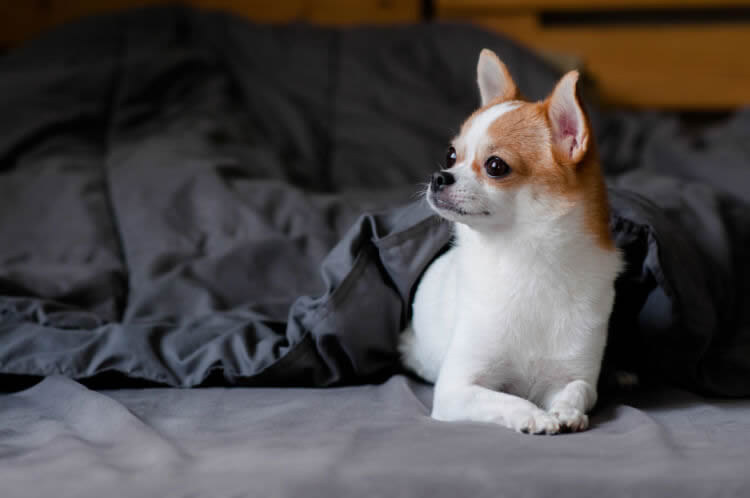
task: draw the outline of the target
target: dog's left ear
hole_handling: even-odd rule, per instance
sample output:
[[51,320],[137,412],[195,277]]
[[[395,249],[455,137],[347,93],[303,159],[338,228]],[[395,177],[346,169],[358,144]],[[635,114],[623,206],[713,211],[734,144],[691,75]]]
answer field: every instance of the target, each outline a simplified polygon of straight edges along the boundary
[[589,124],[578,95],[577,84],[580,74],[576,71],[570,71],[559,81],[551,96],[547,100],[547,115],[552,135],[552,150],[557,160],[564,165],[575,165],[582,160],[588,148],[589,132]]
[[484,106],[495,99],[510,100],[518,97],[518,90],[509,73],[506,67],[493,51],[489,49],[483,49],[480,54],[477,66],[477,80],[481,97],[481,105]]

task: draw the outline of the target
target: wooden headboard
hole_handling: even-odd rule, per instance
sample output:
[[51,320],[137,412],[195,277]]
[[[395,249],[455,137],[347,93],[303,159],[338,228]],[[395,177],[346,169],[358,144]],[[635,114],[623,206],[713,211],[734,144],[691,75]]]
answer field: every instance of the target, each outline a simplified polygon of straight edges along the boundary
[[723,110],[750,103],[750,0],[183,0],[179,2],[163,0],[0,0],[3,16],[0,20],[0,45],[13,45],[55,25],[84,15],[138,6],[173,3],[227,10],[260,22],[282,22],[300,20],[329,25],[413,22],[432,20],[470,21],[504,33],[564,65],[583,69],[593,80],[605,104],[638,108],[656,108],[690,110]]
[[579,66],[592,76],[605,103],[619,106],[668,108],[690,110],[717,110],[750,104],[750,0],[437,0],[437,18],[469,20],[501,32],[541,52]]

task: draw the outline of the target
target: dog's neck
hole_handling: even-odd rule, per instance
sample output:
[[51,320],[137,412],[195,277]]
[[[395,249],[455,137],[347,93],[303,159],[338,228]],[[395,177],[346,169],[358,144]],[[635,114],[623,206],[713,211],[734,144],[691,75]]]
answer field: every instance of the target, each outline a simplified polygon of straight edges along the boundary
[[512,265],[522,271],[534,267],[538,268],[546,265],[568,267],[572,270],[584,270],[589,264],[598,265],[599,256],[607,257],[607,251],[601,249],[592,235],[585,228],[583,205],[577,205],[562,215],[550,219],[524,223],[517,223],[510,227],[494,230],[487,227],[476,229],[464,224],[455,223],[456,249],[466,255],[462,260],[477,262],[482,261],[481,265],[471,264],[472,269],[482,267],[482,271],[491,271],[495,262],[504,266]]

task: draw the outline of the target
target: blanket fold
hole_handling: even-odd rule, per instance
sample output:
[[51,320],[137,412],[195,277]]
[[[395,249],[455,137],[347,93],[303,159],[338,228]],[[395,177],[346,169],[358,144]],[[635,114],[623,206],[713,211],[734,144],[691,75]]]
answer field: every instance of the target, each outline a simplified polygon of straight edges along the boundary
[[[415,194],[438,164],[453,130],[477,103],[473,66],[480,48],[491,47],[507,63],[524,95],[543,99],[559,75],[533,54],[501,37],[468,26],[440,24],[378,28],[328,29],[302,25],[258,26],[224,14],[168,6],[92,18],[61,28],[0,57],[0,306],[0,389],[17,376],[61,375],[111,388],[128,379],[180,387],[217,384],[326,386],[370,382],[398,371],[396,338],[409,319],[410,300],[423,270],[450,243],[450,226],[436,219]],[[628,263],[618,282],[607,357],[615,363],[705,393],[738,396],[750,395],[749,269],[743,254],[750,241],[750,170],[743,140],[750,128],[746,110],[695,135],[686,133],[672,115],[604,112],[588,101],[610,186],[613,234]]]

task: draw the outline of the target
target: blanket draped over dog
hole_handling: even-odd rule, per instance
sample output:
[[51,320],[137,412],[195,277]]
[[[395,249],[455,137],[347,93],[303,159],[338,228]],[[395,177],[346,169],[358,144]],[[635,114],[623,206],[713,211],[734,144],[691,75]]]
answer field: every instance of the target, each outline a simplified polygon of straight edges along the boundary
[[[108,386],[136,380],[174,386],[223,385],[332,385],[380,380],[398,369],[396,339],[409,317],[409,303],[422,271],[450,240],[450,230],[416,196],[419,186],[440,164],[447,143],[463,119],[479,102],[473,74],[479,49],[489,46],[505,61],[525,96],[544,98],[560,75],[522,48],[502,38],[467,26],[433,25],[335,30],[303,26],[256,26],[226,15],[175,8],[158,8],[90,19],[58,30],[0,57],[0,389],[21,378],[59,374]],[[608,350],[614,363],[694,390],[721,395],[750,395],[750,272],[746,256],[750,235],[750,112],[742,112],[699,131],[684,129],[674,117],[649,113],[606,113],[587,102],[610,183],[611,227],[628,265],[618,282]]]

